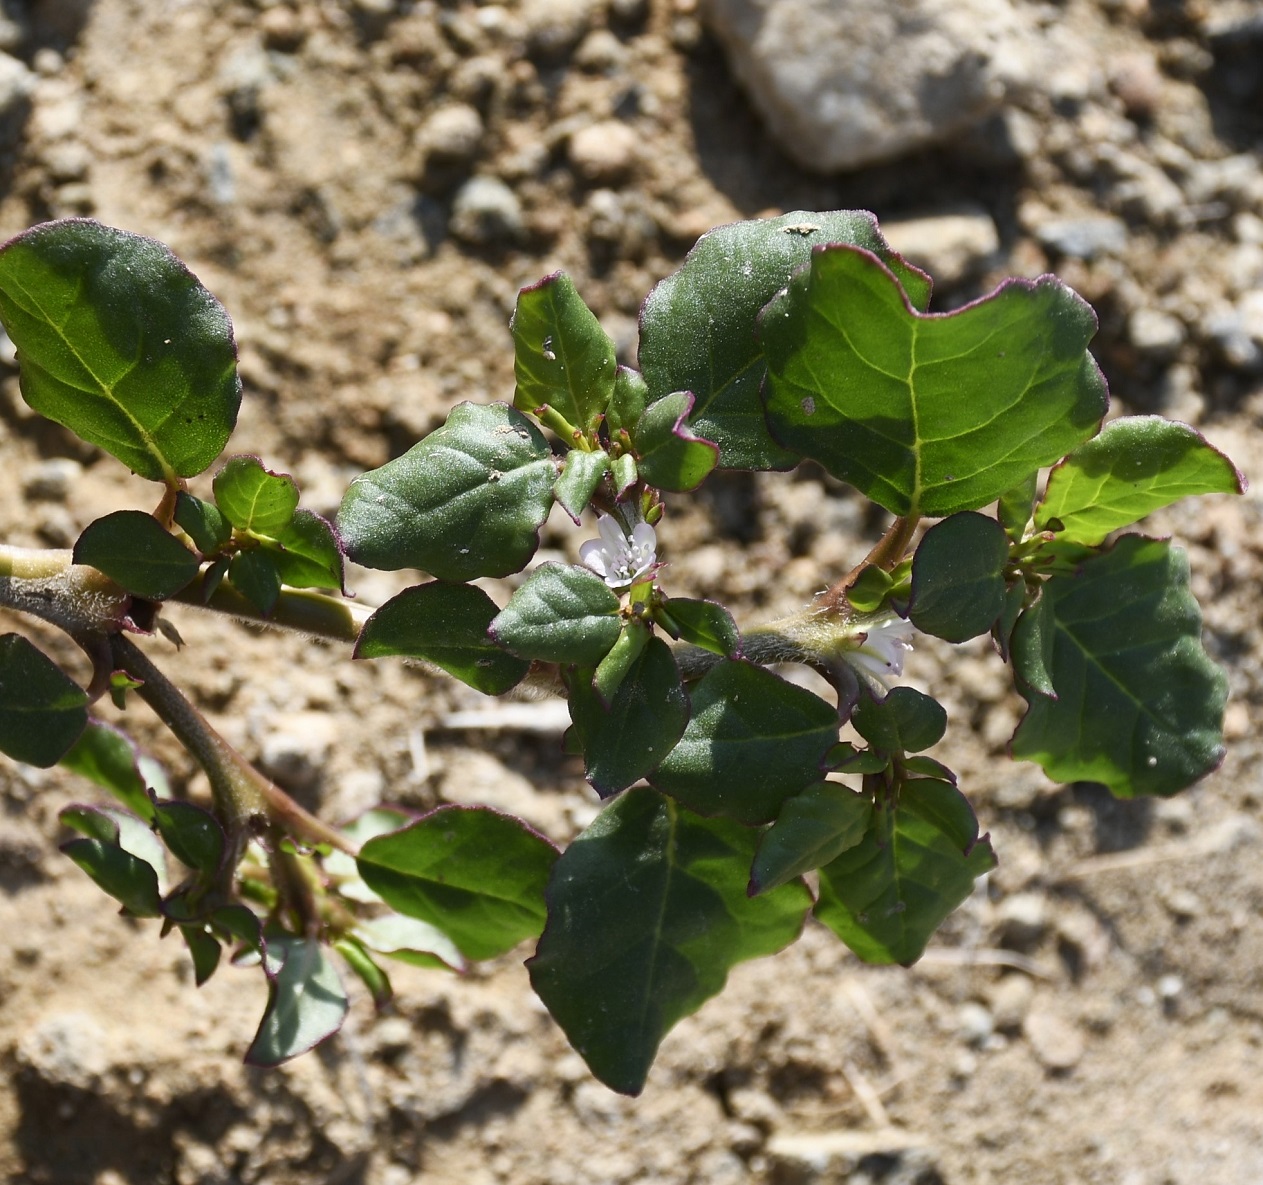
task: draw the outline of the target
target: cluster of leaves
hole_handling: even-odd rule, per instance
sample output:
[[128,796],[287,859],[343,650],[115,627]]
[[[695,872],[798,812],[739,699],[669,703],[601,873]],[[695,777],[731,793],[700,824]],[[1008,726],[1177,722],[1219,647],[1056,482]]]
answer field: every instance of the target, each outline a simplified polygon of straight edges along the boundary
[[[133,795],[132,810],[192,870],[204,912],[180,915],[191,894],[118,872],[142,857],[116,817],[74,808],[72,855],[129,909],[180,926],[201,969],[230,935],[260,954],[274,991],[257,1043],[289,1056],[338,1026],[346,1001],[318,940],[332,944],[381,1000],[389,989],[377,955],[457,967],[537,937],[531,983],[597,1077],[619,1091],[639,1092],[665,1032],[721,988],[731,966],[792,943],[810,913],[867,962],[910,964],[995,858],[952,771],[924,753],[944,736],[946,713],[928,694],[873,682],[873,638],[894,621],[954,643],[990,634],[1028,705],[1012,750],[1061,779],[1102,781],[1119,795],[1174,794],[1219,762],[1226,680],[1204,652],[1184,554],[1164,540],[1112,533],[1185,495],[1241,490],[1234,466],[1189,428],[1150,416],[1115,421],[1102,430],[1107,388],[1087,348],[1097,323],[1087,304],[1054,278],[1013,282],[951,314],[929,313],[930,280],[890,251],[868,213],[795,214],[713,230],[644,302],[637,371],[617,364],[614,345],[564,274],[522,291],[513,321],[516,385],[513,404],[458,405],[437,431],[349,487],[335,529],[297,507],[297,487],[253,458],[232,458],[214,478],[214,504],[191,497],[182,481],[211,465],[230,434],[239,395],[227,316],[160,245],[80,220],[35,229],[0,250],[0,315],[18,347],[27,402],[167,488],[158,514],[113,514],[87,527],[74,554],[148,605],[196,586],[207,597],[222,583],[269,615],[287,587],[341,588],[343,553],[365,566],[429,574],[376,611],[358,636],[357,658],[420,657],[487,694],[503,694],[530,676],[566,693],[573,725],[566,737],[605,808],[562,853],[518,822],[484,809],[443,808],[417,820],[378,811],[345,834],[345,852],[289,848],[322,908],[297,931],[268,859],[256,866],[229,840],[213,873],[156,813],[183,805]],[[742,632],[720,604],[666,595],[653,560],[619,569],[618,547],[648,546],[670,495],[695,490],[714,469],[786,470],[808,457],[891,513],[910,540],[920,519],[935,519],[912,551],[868,564],[801,617]],[[30,644],[12,634],[0,651],[0,750],[45,765],[61,759],[87,722],[86,696]],[[501,607],[475,581],[524,572],[555,502],[575,520],[595,509],[607,549],[597,563],[536,566]],[[768,669],[786,658],[815,665],[837,687],[836,706]],[[263,913],[249,937],[220,919],[251,884]]]

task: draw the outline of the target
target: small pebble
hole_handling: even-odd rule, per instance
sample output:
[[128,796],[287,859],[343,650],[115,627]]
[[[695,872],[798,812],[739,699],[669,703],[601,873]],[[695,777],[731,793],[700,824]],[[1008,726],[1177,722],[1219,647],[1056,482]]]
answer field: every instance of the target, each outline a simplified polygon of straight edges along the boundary
[[418,141],[428,156],[447,161],[467,161],[477,153],[484,131],[483,121],[478,111],[471,106],[463,103],[455,103],[441,108],[433,113],[426,121],[418,133]]
[[617,120],[608,120],[577,130],[570,138],[568,149],[569,159],[575,170],[589,182],[613,182],[624,178],[635,164],[639,137],[632,127]]
[[957,1017],[957,1032],[970,1046],[981,1047],[991,1036],[994,1030],[994,1022],[991,1012],[984,1006],[976,1002],[965,1003],[959,1010]]
[[1176,352],[1185,340],[1185,326],[1179,318],[1155,309],[1141,308],[1133,311],[1128,320],[1128,339],[1134,347],[1144,353],[1160,356],[1169,356]]
[[70,458],[51,458],[36,465],[25,479],[22,488],[24,496],[29,500],[53,502],[64,502],[74,482],[82,475],[82,465]]
[[457,193],[454,200],[449,228],[452,234],[466,242],[477,245],[490,245],[520,238],[524,229],[523,212],[517,195],[499,179],[491,177],[474,177],[465,183]]
[[1038,1061],[1048,1070],[1055,1073],[1065,1073],[1073,1069],[1081,1059],[1085,1050],[1085,1039],[1077,1027],[1055,1013],[1042,1009],[1030,1011],[1023,1024],[1023,1033]]
[[1126,225],[1118,218],[1108,215],[1090,215],[1082,217],[1054,219],[1037,226],[1035,233],[1041,245],[1062,255],[1082,259],[1093,259],[1100,255],[1119,255],[1127,248],[1128,238]]

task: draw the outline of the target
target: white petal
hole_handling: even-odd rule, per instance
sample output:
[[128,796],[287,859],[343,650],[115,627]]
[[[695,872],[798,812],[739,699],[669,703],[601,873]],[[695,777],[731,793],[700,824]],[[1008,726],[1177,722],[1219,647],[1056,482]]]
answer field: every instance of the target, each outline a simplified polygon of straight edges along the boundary
[[610,557],[604,544],[599,540],[590,540],[580,546],[579,553],[581,562],[590,569],[603,578],[608,578]]
[[625,534],[621,526],[613,516],[603,514],[598,517],[598,531],[607,548],[613,556],[626,549],[627,543]]

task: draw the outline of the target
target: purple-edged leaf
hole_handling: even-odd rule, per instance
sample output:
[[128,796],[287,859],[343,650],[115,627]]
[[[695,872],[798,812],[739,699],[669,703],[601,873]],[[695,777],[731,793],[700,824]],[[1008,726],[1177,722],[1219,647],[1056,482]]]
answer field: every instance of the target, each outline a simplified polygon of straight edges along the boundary
[[830,242],[855,244],[875,252],[896,271],[916,308],[925,309],[929,298],[929,279],[895,255],[883,241],[873,215],[862,211],[811,212],[796,211],[777,218],[752,220],[719,227],[702,236],[679,270],[655,286],[642,307],[639,357],[652,402],[678,391],[690,391],[697,397],[690,424],[696,433],[720,446],[720,466],[729,469],[787,469],[801,458],[777,444],[769,433],[759,392],[767,368],[754,332],[760,311],[809,259],[813,247]]
[[606,415],[606,425],[612,440],[620,431],[633,432],[648,404],[648,388],[643,376],[637,371],[625,366],[620,366],[616,374],[614,390]]
[[246,1064],[272,1068],[308,1051],[340,1029],[348,1009],[348,999],[335,966],[320,941],[288,935],[268,935],[267,942],[269,959],[280,964],[269,978],[269,999],[260,1027],[245,1057]]
[[501,695],[520,682],[529,669],[529,662],[506,652],[492,641],[487,630],[500,610],[487,594],[475,586],[436,581],[406,589],[379,608],[364,625],[355,648],[355,657],[364,659],[403,656],[427,660],[485,694]]
[[10,633],[0,636],[0,751],[17,761],[43,768],[51,767],[63,758],[81,735],[88,721],[87,694],[50,659],[21,635]]
[[164,770],[156,760],[141,752],[129,738],[110,725],[90,719],[77,741],[59,762],[61,766],[85,777],[114,794],[125,807],[146,821],[152,821],[154,807],[148,793],[152,789],[158,797],[170,797],[170,786]]
[[221,955],[221,944],[200,924],[191,923],[179,926],[194,965],[195,986],[200,987],[212,977],[219,964]]
[[591,669],[579,668],[570,684],[570,713],[583,751],[587,778],[601,797],[606,798],[621,791],[649,773],[670,752],[683,733],[690,713],[676,662],[668,646],[659,638],[651,637],[621,681],[612,699],[607,705],[591,685]]
[[344,567],[342,550],[332,526],[327,520],[311,511],[298,509],[287,525],[269,537],[261,546],[274,557],[279,577],[284,585],[295,588],[342,589],[344,584]]
[[594,430],[613,393],[616,369],[615,346],[566,274],[557,272],[520,291],[510,326],[515,346],[515,407],[530,414],[547,405],[575,429],[585,433]]
[[730,968],[743,961],[775,953],[797,938],[811,898],[804,885],[792,884],[751,899],[745,888],[757,837],[754,831],[724,820],[699,818],[654,791],[636,788],[612,803],[559,859],[548,888],[548,921],[535,956],[527,962],[533,987],[596,1077],[614,1090],[631,1095],[639,1094],[662,1038],[680,1020],[722,990]]
[[210,812],[192,803],[180,801],[159,801],[154,804],[154,822],[162,838],[172,853],[185,865],[194,870],[209,874],[217,872],[223,859],[227,842],[223,829]]
[[812,693],[786,681],[765,668],[740,660],[725,660],[711,669],[691,692],[691,716],[682,737],[650,777],[654,785],[700,815],[726,817],[749,825],[775,820],[786,799],[822,778],[827,754],[837,742],[839,723],[836,709]]
[[161,846],[139,819],[124,812],[108,808],[73,806],[61,810],[59,817],[63,824],[79,833],[81,837],[62,844],[61,848],[97,885],[123,905],[125,912],[138,917],[156,917],[160,915],[160,896],[164,886],[165,857]]
[[300,496],[297,485],[292,476],[267,470],[256,456],[240,455],[231,458],[220,468],[212,483],[217,506],[234,528],[260,535],[272,537],[288,525],[294,514]]
[[896,276],[871,252],[848,247],[821,248],[764,312],[759,329],[768,365],[767,410],[771,431],[786,447],[820,462],[833,474],[898,516],[938,516],[985,506],[1095,433],[1108,404],[1105,381],[1086,347],[1097,326],[1089,305],[1054,277],[1007,281],[987,297],[947,314],[922,314],[910,306]]
[[446,806],[431,812],[401,830],[368,840],[361,849],[357,863],[364,882],[397,912],[430,924],[446,934],[467,959],[490,959],[539,934],[544,922],[544,888],[558,852],[550,843],[517,820],[487,809]]
[[116,457],[140,476],[172,486],[205,470],[221,452],[235,423],[241,395],[231,323],[223,308],[165,245],[81,218],[39,225],[0,247],[0,317],[20,356],[22,396],[33,409]]
[[988,837],[979,838],[976,819],[965,797],[949,783],[919,778],[900,786],[897,808],[875,808],[863,839],[819,870],[820,888],[814,915],[866,963],[911,965],[919,958],[937,927],[972,891],[975,880],[995,867],[996,861]]
[[671,598],[664,607],[664,614],[657,619],[676,638],[727,658],[739,657],[741,646],[740,634],[730,613],[716,602],[684,598]]
[[604,451],[586,452],[579,449],[571,449],[567,454],[563,469],[554,487],[554,495],[558,503],[577,524],[603,479],[611,471],[610,458]]
[[263,547],[256,547],[249,550],[240,551],[233,556],[228,567],[228,578],[232,585],[265,616],[271,615],[281,593],[281,580],[275,553]]
[[906,685],[893,688],[881,701],[866,694],[861,695],[850,717],[853,726],[873,747],[885,753],[914,753],[932,747],[941,740],[946,730],[947,718],[944,708],[933,698]]
[[933,525],[923,537],[913,557],[908,617],[919,630],[956,644],[988,632],[1004,610],[1005,590],[1004,570],[1009,560],[1009,538],[996,520],[972,511],[957,513]]
[[500,403],[481,406],[463,402],[451,411],[446,423],[398,458],[353,480],[343,500],[336,523],[348,556],[358,564],[381,569],[417,568],[451,582],[486,576],[501,577],[520,571],[537,550],[539,530],[551,509],[556,470],[546,439],[519,411]]
[[1056,531],[1066,539],[1089,545],[1100,544],[1113,530],[1133,524],[1154,511],[1187,496],[1215,493],[1243,493],[1246,483],[1231,461],[1191,427],[1155,415],[1121,418],[1106,425],[1098,436],[1075,449],[1050,475],[1044,496],[1035,511],[1035,529]]
[[[1126,534],[1110,550],[1084,562],[1074,574],[1054,576],[1045,583],[1040,601],[1020,617],[1013,638],[1013,661],[1028,709],[1011,742],[1014,757],[1039,763],[1050,777],[1063,781],[1099,781],[1120,797],[1175,794],[1217,767],[1223,756],[1222,725],[1228,679],[1201,646],[1201,612],[1190,590],[1187,556],[1164,541]],[[1038,680],[1046,679],[1051,694],[1040,694]]]
[[873,809],[872,800],[837,783],[819,782],[786,801],[775,822],[762,836],[752,868],[748,890],[751,895],[763,893],[829,863],[861,840],[868,828]]
[[175,522],[189,537],[204,557],[215,555],[231,538],[232,525],[217,506],[193,496],[182,490],[176,496],[174,515]]
[[78,538],[73,551],[74,562],[96,568],[127,591],[150,600],[162,600],[184,588],[196,578],[200,566],[198,557],[149,514],[136,510],[122,510],[108,515],[89,524]]
[[612,459],[611,466],[616,497],[620,499],[631,489],[635,486],[639,478],[638,469],[634,455],[630,453],[624,453]]
[[502,647],[523,659],[596,666],[616,642],[623,627],[619,599],[596,573],[575,565],[546,563],[537,568],[514,593],[505,607],[490,624],[490,634]]
[[715,467],[719,459],[719,447],[710,441],[699,438],[685,422],[694,404],[694,397],[686,392],[678,392],[666,396],[652,404],[641,417],[636,427],[634,437],[640,477],[647,483],[659,489],[677,492],[687,492],[698,487]]

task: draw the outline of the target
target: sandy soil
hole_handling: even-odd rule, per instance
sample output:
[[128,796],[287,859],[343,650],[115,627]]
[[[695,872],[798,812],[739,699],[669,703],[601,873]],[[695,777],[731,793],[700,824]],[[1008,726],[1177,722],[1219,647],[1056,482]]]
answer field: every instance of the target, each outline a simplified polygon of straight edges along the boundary
[[[56,849],[58,808],[92,793],[69,777],[0,764],[0,1179],[75,1185],[357,1182],[366,1185],[831,1182],[1183,1185],[1263,1181],[1263,787],[1252,721],[1263,693],[1258,612],[1263,503],[1253,496],[1171,509],[1153,527],[1189,544],[1211,652],[1230,670],[1229,759],[1206,783],[1172,802],[1114,802],[1091,786],[1059,787],[1003,756],[1020,708],[985,647],[918,650],[909,672],[962,722],[943,749],[992,834],[1002,864],[911,971],[863,968],[818,927],[784,956],[739,968],[725,993],[669,1036],[643,1097],[623,1100],[593,1082],[530,993],[519,957],[461,980],[402,968],[394,1012],[378,1019],[360,992],[343,1035],[275,1073],[241,1066],[263,999],[257,974],[227,969],[199,992],[176,942],[123,918]],[[234,444],[296,474],[310,508],[331,514],[352,475],[398,454],[463,399],[507,398],[512,388],[507,319],[518,287],[563,266],[628,353],[640,299],[708,226],[770,210],[870,207],[884,220],[969,208],[995,222],[1001,249],[935,295],[941,308],[988,289],[1000,276],[1057,270],[1100,309],[1098,353],[1121,410],[1163,412],[1196,424],[1263,485],[1263,352],[1233,313],[1263,287],[1263,53],[1213,34],[1213,2],[1070,0],[1046,12],[1109,50],[1073,87],[1028,95],[1005,118],[950,146],[842,177],[815,178],[792,167],[754,117],[689,2],[534,4],[566,19],[533,22],[513,4],[82,0],[2,8],[17,19],[6,45],[34,71],[29,101],[11,107],[0,138],[0,233],[80,212],[166,240],[227,306],[237,325],[246,398]],[[227,734],[306,803],[341,818],[375,802],[488,801],[564,840],[593,815],[593,799],[545,707],[531,728],[454,726],[451,713],[488,707],[475,693],[396,664],[352,665],[338,651],[185,613],[182,654],[156,639],[149,649],[188,685]],[[747,622],[795,606],[845,568],[880,526],[839,486],[807,468],[791,477],[726,476],[672,510],[663,532],[675,592],[720,596]],[[99,513],[152,501],[152,490],[26,411],[9,368],[0,388],[3,523],[10,542],[65,546]],[[1057,222],[1104,212],[1123,220],[1127,249],[1079,259],[1058,248]],[[193,796],[205,789],[188,761],[137,707],[126,720]],[[635,130],[621,152],[585,153],[575,131],[610,118]],[[377,604],[402,585],[397,576],[356,573],[355,591]],[[573,555],[579,538],[564,518],[546,528],[545,551]]]

